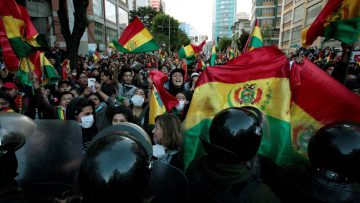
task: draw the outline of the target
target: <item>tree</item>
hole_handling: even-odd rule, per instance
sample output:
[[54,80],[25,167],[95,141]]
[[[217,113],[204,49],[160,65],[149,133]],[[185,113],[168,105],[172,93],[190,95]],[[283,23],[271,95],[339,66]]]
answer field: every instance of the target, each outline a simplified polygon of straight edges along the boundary
[[151,28],[152,26],[152,22],[154,18],[154,17],[160,13],[151,7],[140,7],[136,10],[130,11],[129,15],[130,17],[130,23],[136,16],[140,18],[143,23],[147,28]]
[[68,4],[67,0],[59,0],[59,9],[57,13],[58,15],[61,27],[61,32],[65,40],[67,49],[67,56],[69,59],[71,68],[74,69],[77,67],[78,59],[78,53],[80,42],[80,40],[89,24],[86,11],[89,4],[89,0],[74,0],[72,1],[74,9],[74,25],[71,33],[70,31],[68,15],[67,8],[67,4]]
[[[153,24],[151,30],[152,33],[156,39],[158,43],[163,46],[165,45],[164,49],[169,50],[169,33],[170,35],[170,50],[172,51],[180,49],[181,45],[186,45],[190,43],[189,39],[184,32],[179,29],[179,23],[177,20],[170,16],[162,13],[159,13],[153,20]],[[170,20],[170,30],[169,27],[169,18]]]
[[223,37],[222,39],[221,37],[219,44],[219,48],[221,52],[225,51],[230,45],[231,47],[232,40],[231,38]]

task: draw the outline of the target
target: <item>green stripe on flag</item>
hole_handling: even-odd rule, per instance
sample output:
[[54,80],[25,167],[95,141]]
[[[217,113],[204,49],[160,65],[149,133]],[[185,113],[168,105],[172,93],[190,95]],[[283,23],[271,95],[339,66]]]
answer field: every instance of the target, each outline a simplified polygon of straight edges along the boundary
[[119,51],[125,53],[140,53],[154,51],[160,49],[160,47],[155,40],[156,39],[153,39],[151,40],[137,48],[131,51],[130,51],[122,46],[122,45],[117,42],[119,41],[114,40],[112,41],[115,48]]
[[[259,154],[266,156],[270,158],[277,164],[282,165],[290,165],[303,164],[307,163],[307,159],[295,151],[293,150],[291,140],[291,127],[290,123],[284,121],[270,116],[266,116],[267,120],[266,126],[268,127],[268,131],[265,130],[263,138],[258,153]],[[212,120],[213,119],[205,119],[200,122],[184,132],[184,159],[185,169],[187,168],[191,161],[195,159],[200,156],[206,154],[200,142],[200,137],[201,135],[207,139]]]
[[260,39],[254,36],[252,36],[250,44],[250,47],[257,48],[262,47],[263,45],[263,41]]
[[350,44],[354,43],[359,40],[360,30],[360,17],[356,17],[356,18],[334,21],[324,28],[324,34],[325,40],[334,39],[338,40],[346,44]]
[[28,56],[32,51],[33,50],[31,46],[24,41],[19,37],[13,37],[15,38],[10,38],[8,39],[17,57],[20,58]]

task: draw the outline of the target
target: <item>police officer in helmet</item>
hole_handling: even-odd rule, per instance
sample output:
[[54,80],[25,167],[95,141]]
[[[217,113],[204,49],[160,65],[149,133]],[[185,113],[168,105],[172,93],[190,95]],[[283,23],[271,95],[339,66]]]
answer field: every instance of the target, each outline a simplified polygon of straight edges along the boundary
[[264,116],[258,109],[248,106],[243,107],[235,107],[226,109],[216,114],[211,124],[209,132],[209,142],[202,135],[200,138],[207,154],[192,162],[189,167],[186,173],[190,186],[189,202],[280,202],[267,185],[263,184],[259,178],[251,172],[246,163],[255,157],[260,145],[263,134],[266,130]]
[[[360,167],[359,163],[360,157],[360,125],[356,123],[346,122],[336,122],[324,126],[317,131],[314,136],[310,139],[308,147],[309,166],[293,168],[289,169],[283,173],[281,178],[284,179],[282,186],[279,190],[279,196],[283,202],[344,202],[349,203],[356,202],[360,202],[359,184],[360,176]],[[298,198],[293,198],[295,196]]]

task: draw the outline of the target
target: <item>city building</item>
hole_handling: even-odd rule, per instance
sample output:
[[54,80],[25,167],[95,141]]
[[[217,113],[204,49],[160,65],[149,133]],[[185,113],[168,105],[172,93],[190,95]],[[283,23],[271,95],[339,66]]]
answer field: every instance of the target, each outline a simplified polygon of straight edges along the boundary
[[237,20],[232,27],[233,36],[233,40],[239,39],[238,38],[242,35],[240,34],[246,33],[250,33],[251,28],[250,25],[249,15],[246,13],[245,13],[242,12],[237,14]]
[[[108,43],[114,39],[118,39],[124,29],[128,25],[129,17],[129,9],[126,0],[89,0],[89,5],[87,9],[87,17],[89,21],[89,24],[80,41],[79,54],[86,54],[93,53],[97,49],[103,52],[107,51]],[[61,32],[60,22],[57,13],[59,6],[59,0],[27,0],[27,8],[32,21],[40,34],[44,34],[48,40],[49,44],[53,46],[55,42],[59,42],[61,48],[66,48],[66,44]],[[70,31],[71,31],[74,24],[74,7],[71,1],[67,1],[68,16]]]
[[236,0],[216,0],[215,5],[214,15],[213,28],[213,34],[212,38],[216,40],[217,40],[223,37],[232,38],[232,29],[231,29],[233,25],[236,20]]
[[130,12],[131,11],[136,10],[140,7],[146,7],[150,6],[150,1],[148,0],[128,0],[128,4]]
[[280,25],[282,8],[282,4],[283,0],[252,0],[251,26],[252,28],[254,25],[256,20],[258,20],[260,28],[262,34],[263,42],[265,46],[278,45],[279,39]]
[[191,36],[192,32],[191,34],[191,25],[189,23],[183,22],[181,24],[180,22],[179,29],[182,29],[180,30],[184,31],[187,36]]
[[[284,0],[283,8],[283,14],[281,26],[280,30],[281,34],[279,43],[279,47],[288,53],[292,52],[301,47],[301,31],[311,25],[311,24],[316,18],[320,12],[327,1],[328,0]],[[322,47],[321,41],[323,40],[319,37],[312,45],[314,47]],[[331,41],[330,43],[336,43],[331,45],[334,46],[337,42]]]

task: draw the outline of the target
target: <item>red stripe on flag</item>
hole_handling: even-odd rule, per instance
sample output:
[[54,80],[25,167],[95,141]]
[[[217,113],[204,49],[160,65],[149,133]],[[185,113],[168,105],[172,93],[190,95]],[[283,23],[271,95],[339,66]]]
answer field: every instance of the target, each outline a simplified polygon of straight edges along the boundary
[[156,70],[152,70],[149,74],[154,83],[154,84],[167,111],[168,112],[170,112],[171,109],[179,104],[179,102],[176,97],[175,97],[172,95],[165,89],[164,84],[167,80],[168,82],[168,76],[160,71]]
[[2,20],[0,18],[0,46],[1,44],[3,58],[7,69],[11,72],[13,72],[17,70],[19,66],[19,61],[16,55],[11,46],[6,34],[5,28]]
[[145,28],[142,22],[136,17],[135,17],[133,21],[127,26],[122,34],[118,40],[119,43],[123,46],[132,38],[138,33],[144,29]]
[[331,77],[325,72],[306,59],[302,65],[294,63],[291,70],[290,75],[291,86],[293,101],[314,118],[324,124],[336,121],[351,121],[360,122],[360,97],[353,93],[340,83]]
[[330,2],[329,0],[318,16],[311,25],[308,30],[306,36],[306,44],[311,45],[315,40],[318,36],[323,36],[324,30],[324,24],[329,16],[330,15],[340,7],[343,0],[331,0]]
[[13,17],[18,19],[22,19],[22,14],[19,8],[20,5],[14,0],[2,0],[2,2],[0,4],[0,14],[3,16],[13,16]]
[[[268,47],[262,47],[246,53],[234,59],[225,65],[219,66],[207,67],[204,72],[200,75],[198,80],[195,86],[198,86],[208,82],[239,83],[244,82],[251,80],[255,80],[272,77],[289,77],[289,65],[288,61],[286,57],[282,52],[282,51],[275,47],[270,46]],[[248,74],[244,75],[244,69],[247,69]],[[227,69],[232,71],[223,71]],[[258,67],[263,67],[260,69],[256,68]],[[271,64],[268,63],[271,61]]]

